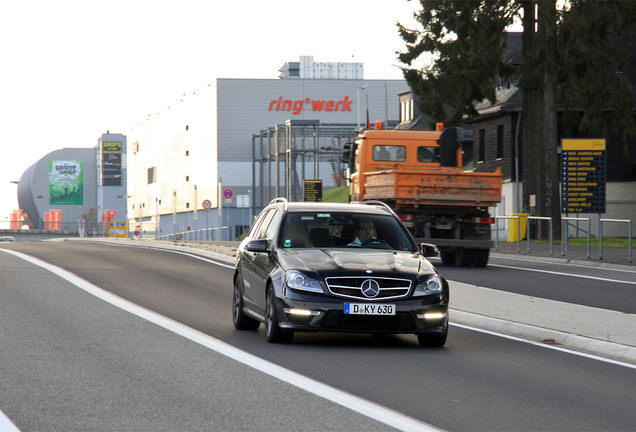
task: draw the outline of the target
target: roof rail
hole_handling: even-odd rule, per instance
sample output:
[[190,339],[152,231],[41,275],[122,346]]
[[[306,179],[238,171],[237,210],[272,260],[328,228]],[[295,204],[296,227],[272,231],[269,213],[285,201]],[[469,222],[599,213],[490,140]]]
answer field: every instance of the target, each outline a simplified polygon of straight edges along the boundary
[[387,210],[392,214],[395,215],[395,213],[393,209],[388,205],[384,202],[376,200],[366,200],[368,201],[363,201],[359,202],[359,204],[372,205],[383,207]]
[[286,198],[280,197],[272,200],[268,205],[272,205],[278,203],[284,203],[284,209],[286,212],[288,202]]

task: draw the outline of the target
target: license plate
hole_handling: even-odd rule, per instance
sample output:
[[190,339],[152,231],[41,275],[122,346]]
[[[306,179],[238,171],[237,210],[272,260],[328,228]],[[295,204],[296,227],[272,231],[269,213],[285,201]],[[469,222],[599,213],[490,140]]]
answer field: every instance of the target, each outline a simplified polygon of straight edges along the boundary
[[370,315],[396,315],[396,308],[394,304],[377,304],[355,303],[345,303],[345,314]]

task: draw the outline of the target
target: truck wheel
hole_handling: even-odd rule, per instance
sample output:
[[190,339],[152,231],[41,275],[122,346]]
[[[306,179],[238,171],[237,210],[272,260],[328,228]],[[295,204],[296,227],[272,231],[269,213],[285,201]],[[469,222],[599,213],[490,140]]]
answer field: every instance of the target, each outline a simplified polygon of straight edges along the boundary
[[488,263],[490,250],[488,249],[477,249],[475,250],[474,251],[474,255],[473,266],[476,267],[486,267]]
[[456,263],[456,257],[454,252],[452,251],[440,251],[441,259],[444,265],[455,265]]
[[470,267],[473,263],[474,258],[475,254],[473,249],[459,249],[456,254],[456,265],[463,267]]

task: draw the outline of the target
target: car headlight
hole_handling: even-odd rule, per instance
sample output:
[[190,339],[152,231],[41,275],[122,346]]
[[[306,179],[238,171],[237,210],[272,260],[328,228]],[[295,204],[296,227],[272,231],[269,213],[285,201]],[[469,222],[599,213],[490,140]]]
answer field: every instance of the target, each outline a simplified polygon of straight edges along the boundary
[[297,271],[288,271],[286,274],[286,283],[288,287],[295,289],[319,293],[323,293],[322,287],[319,281],[308,277]]
[[441,292],[443,288],[442,278],[437,274],[435,274],[423,282],[418,282],[418,283],[412,296],[421,296]]

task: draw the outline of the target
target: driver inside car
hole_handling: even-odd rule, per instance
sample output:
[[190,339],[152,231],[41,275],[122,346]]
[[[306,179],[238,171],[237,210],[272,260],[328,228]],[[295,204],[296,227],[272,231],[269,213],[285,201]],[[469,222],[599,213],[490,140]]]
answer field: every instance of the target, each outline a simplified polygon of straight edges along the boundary
[[376,238],[376,232],[375,227],[373,223],[370,219],[360,219],[353,242],[348,244],[348,246],[359,246],[366,241]]

